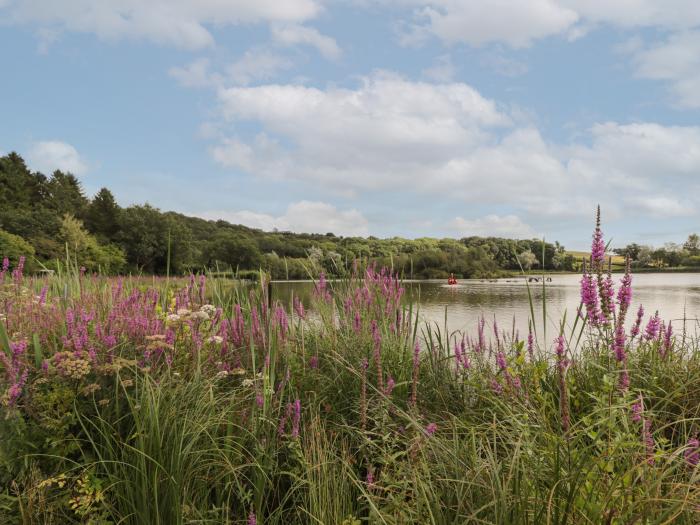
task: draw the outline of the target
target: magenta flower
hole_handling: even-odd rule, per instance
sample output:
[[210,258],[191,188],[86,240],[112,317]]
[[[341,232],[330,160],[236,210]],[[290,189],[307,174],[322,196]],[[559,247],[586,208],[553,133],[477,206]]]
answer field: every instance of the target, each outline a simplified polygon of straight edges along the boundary
[[665,358],[671,351],[673,342],[672,337],[673,333],[672,322],[670,321],[664,332],[662,351],[661,355]]
[[593,267],[593,270],[598,270],[602,271],[602,266],[605,260],[605,245],[601,228],[600,206],[598,205],[596,215],[596,227],[593,235],[593,239],[591,249],[591,263]]
[[658,314],[658,311],[656,311],[655,315],[650,318],[645,329],[644,338],[649,341],[656,339],[659,335],[661,320]]
[[371,488],[374,484],[374,479],[373,470],[370,466],[367,471],[366,478],[366,484]]
[[639,422],[642,420],[643,410],[643,399],[640,393],[637,399],[637,401],[633,404],[631,409],[632,411],[632,416],[631,420],[634,422]]
[[700,441],[696,438],[691,438],[687,443],[685,452],[684,453],[684,458],[688,466],[692,468],[696,467],[700,462]]
[[305,319],[305,311],[304,306],[301,300],[296,296],[294,296],[293,303],[293,305],[295,312],[299,318],[304,319]]
[[630,331],[630,335],[633,340],[640,333],[640,329],[644,314],[644,307],[640,304],[637,314],[637,317],[635,323]]
[[600,322],[601,314],[599,307],[598,291],[592,274],[587,272],[584,263],[583,268],[583,273],[580,285],[580,290],[581,302],[585,307],[589,322],[592,326],[596,326]]
[[626,272],[621,280],[621,284],[617,296],[617,302],[619,306],[619,313],[618,318],[624,318],[627,311],[631,303],[632,297],[632,277],[629,271],[629,258],[627,261]]
[[390,396],[393,391],[395,387],[395,381],[393,377],[389,376],[386,385],[384,392],[384,393],[387,397]]
[[498,351],[496,355],[496,363],[500,371],[506,371],[507,369],[507,363],[505,355],[502,351]]
[[247,525],[257,525],[257,521],[255,513],[252,510],[248,516]]
[[427,436],[433,436],[437,429],[437,424],[433,422],[431,423],[430,423],[426,426],[424,431]]

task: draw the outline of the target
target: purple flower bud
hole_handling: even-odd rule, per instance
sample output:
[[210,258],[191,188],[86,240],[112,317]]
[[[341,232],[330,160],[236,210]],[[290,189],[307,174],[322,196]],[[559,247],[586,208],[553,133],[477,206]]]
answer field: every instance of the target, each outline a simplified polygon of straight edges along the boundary
[[688,466],[692,468],[696,467],[700,462],[700,441],[696,438],[691,438],[687,443],[685,452],[684,453],[684,458]]

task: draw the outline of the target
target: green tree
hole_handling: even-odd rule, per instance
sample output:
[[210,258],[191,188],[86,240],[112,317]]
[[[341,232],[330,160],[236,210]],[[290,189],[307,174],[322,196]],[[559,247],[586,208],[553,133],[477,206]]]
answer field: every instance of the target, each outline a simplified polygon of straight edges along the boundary
[[116,273],[124,270],[126,263],[125,255],[122,250],[115,246],[102,246],[84,227],[82,222],[71,215],[66,213],[62,222],[59,238],[65,243],[69,256],[74,257],[79,265],[93,271],[100,271],[104,273]]
[[[14,266],[22,255],[26,257],[30,262],[35,252],[34,248],[25,240],[21,237],[10,233],[0,229],[0,260],[7,256]],[[28,264],[26,268],[31,268]]]
[[522,265],[523,269],[527,271],[531,269],[535,265],[538,263],[537,256],[536,258],[535,254],[529,249],[522,251],[518,256],[518,262]]
[[700,235],[693,233],[688,238],[684,244],[683,247],[691,256],[700,255]]
[[238,235],[233,232],[224,230],[216,233],[209,243],[208,250],[210,257],[210,264],[221,263],[235,270],[237,268],[255,270],[261,267],[263,260],[260,252],[256,243],[249,238]]
[[119,230],[119,217],[121,209],[117,204],[111,192],[106,188],[101,188],[90,203],[85,214],[85,224],[89,231],[97,236],[103,241],[111,241],[115,239]]

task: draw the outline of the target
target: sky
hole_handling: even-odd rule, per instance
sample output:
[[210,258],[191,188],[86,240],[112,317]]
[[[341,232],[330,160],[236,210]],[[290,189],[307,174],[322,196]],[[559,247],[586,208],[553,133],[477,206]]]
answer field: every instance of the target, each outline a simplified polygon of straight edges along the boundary
[[261,228],[348,235],[457,237],[479,235],[556,240],[575,250],[589,245],[596,203],[601,205],[605,232],[614,244],[681,242],[700,225],[700,2],[693,0],[208,0],[0,0],[0,152],[18,151],[32,169],[48,174],[58,168],[78,175],[88,195],[108,186],[122,206],[147,202],[159,208]]

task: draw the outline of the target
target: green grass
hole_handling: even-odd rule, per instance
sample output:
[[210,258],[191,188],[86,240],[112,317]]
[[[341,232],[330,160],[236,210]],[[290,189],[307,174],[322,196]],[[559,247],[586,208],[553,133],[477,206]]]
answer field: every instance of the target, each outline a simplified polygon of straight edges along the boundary
[[[611,329],[585,329],[578,320],[566,336],[571,363],[564,377],[572,428],[562,431],[560,373],[553,358],[552,335],[540,332],[531,358],[524,341],[494,340],[481,353],[469,349],[470,368],[456,365],[455,348],[462,336],[445,325],[417,323],[417,306],[404,303],[397,312],[406,320],[396,329],[396,308],[386,308],[381,281],[346,280],[332,283],[334,300],[316,302],[314,314],[306,321],[290,317],[289,333],[283,334],[272,309],[257,341],[252,338],[223,357],[220,348],[205,342],[219,327],[210,321],[178,326],[171,363],[143,360],[148,341],[124,336],[108,361],[79,379],[60,376],[52,366],[45,374],[36,366],[34,349],[26,355],[31,374],[17,406],[4,408],[0,428],[0,523],[244,524],[253,513],[260,524],[419,524],[492,523],[500,524],[699,523],[700,469],[690,467],[684,458],[689,440],[700,432],[700,355],[695,335],[678,333],[669,356],[661,357],[659,340],[628,342],[629,391],[618,390],[619,369],[610,351]],[[85,306],[104,319],[120,302],[113,297],[114,280],[82,280],[70,273],[26,285],[36,291],[48,281],[55,316],[40,323],[32,298],[7,284],[3,288],[12,326],[2,347],[37,332],[43,358],[64,350],[65,308]],[[207,285],[207,300],[223,308],[222,317],[231,318],[239,304],[248,331],[254,311],[264,318],[265,285],[251,289],[212,278]],[[146,317],[155,320],[172,310],[171,301],[189,280],[125,280],[125,294],[156,288],[161,293]],[[652,462],[631,408],[641,393],[654,444]],[[363,328],[353,329],[354,314],[346,314],[345,299],[359,297],[366,288],[373,298],[357,310]],[[302,406],[298,437],[293,434],[293,414],[286,414],[297,398]],[[375,359],[372,320],[380,337],[381,376]],[[414,342],[421,344],[419,368],[413,368]],[[500,369],[493,358],[502,351],[508,367]],[[230,359],[231,373],[220,374],[220,361]],[[389,394],[385,389],[391,377],[396,387]],[[94,325],[90,325],[89,339],[97,338]],[[410,403],[415,388],[417,404]]]

